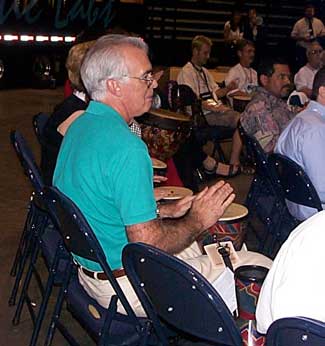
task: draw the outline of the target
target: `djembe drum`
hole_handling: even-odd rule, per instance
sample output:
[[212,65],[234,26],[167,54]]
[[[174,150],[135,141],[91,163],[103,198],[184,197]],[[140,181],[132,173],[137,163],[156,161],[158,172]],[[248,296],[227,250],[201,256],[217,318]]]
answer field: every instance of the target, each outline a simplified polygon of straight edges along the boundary
[[219,219],[217,223],[208,229],[208,232],[203,240],[203,245],[216,242],[232,241],[233,244],[236,251],[240,250],[242,246],[246,232],[246,224],[245,219],[248,214],[248,209],[244,206],[236,203],[232,203],[227,209],[221,218]]
[[245,109],[247,104],[251,101],[251,96],[247,95],[248,96],[241,95],[243,96],[234,96],[233,99],[233,109],[238,112],[240,113],[244,112]]
[[265,337],[257,332],[255,315],[256,307],[260,291],[264,280],[267,274],[268,270],[267,268],[261,266],[251,265],[246,265],[237,268],[235,271],[235,278],[237,298],[238,308],[238,318],[236,323],[240,330],[243,340],[245,346],[263,346],[265,343]]
[[142,138],[147,144],[150,155],[151,156],[160,160],[165,161],[172,157],[178,150],[181,144],[183,144],[186,139],[190,134],[192,122],[190,117],[182,114],[162,109],[153,109],[144,115],[139,120],[142,131]]

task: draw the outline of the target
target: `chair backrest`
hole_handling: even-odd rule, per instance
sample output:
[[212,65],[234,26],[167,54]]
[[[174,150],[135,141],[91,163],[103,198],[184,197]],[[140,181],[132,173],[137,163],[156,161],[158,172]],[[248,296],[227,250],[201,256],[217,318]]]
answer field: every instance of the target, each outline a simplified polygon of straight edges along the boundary
[[139,324],[138,320],[113,274],[111,269],[106,259],[105,253],[88,223],[82,213],[72,200],[66,196],[55,187],[45,187],[44,192],[44,196],[47,203],[48,210],[54,222],[58,227],[68,251],[73,254],[87,259],[100,264],[103,271],[107,276],[110,283],[128,315],[132,318],[135,325]]
[[217,292],[204,277],[193,268],[177,258],[149,245],[141,243],[130,243],[123,249],[123,265],[130,281],[149,317],[152,321],[158,335],[157,315],[164,321],[183,332],[204,340],[225,345],[242,346],[242,338],[229,310]]
[[10,136],[12,144],[14,148],[24,170],[26,174],[30,180],[36,193],[41,193],[44,187],[44,183],[40,172],[35,160],[34,156],[25,139],[21,133],[17,130],[11,132]]
[[201,102],[191,88],[187,85],[179,84],[175,81],[172,80],[167,83],[168,92],[167,90],[169,108],[173,111],[180,111],[181,113],[188,114],[187,106],[191,108],[191,115],[193,119],[194,126],[199,127],[208,126],[202,111]]
[[286,345],[295,346],[325,346],[325,323],[319,321],[304,317],[295,317],[293,318],[284,318],[274,321],[268,330],[266,338],[266,346],[288,346]]
[[323,210],[321,202],[317,192],[311,181],[300,165],[295,162],[289,158],[283,155],[275,153],[270,156],[270,161],[272,165],[275,169],[277,173],[278,178],[278,182],[282,187],[285,198],[290,201],[298,204],[310,207],[315,208],[319,211]]
[[274,170],[270,166],[268,160],[268,155],[262,148],[259,143],[254,136],[248,135],[244,129],[240,124],[239,126],[239,131],[247,150],[248,158],[253,162],[255,166],[255,170],[257,175],[270,178],[271,180],[275,180],[276,176]]
[[35,134],[41,146],[43,145],[43,135],[45,127],[46,124],[49,118],[49,115],[45,113],[37,113],[33,118],[33,126]]

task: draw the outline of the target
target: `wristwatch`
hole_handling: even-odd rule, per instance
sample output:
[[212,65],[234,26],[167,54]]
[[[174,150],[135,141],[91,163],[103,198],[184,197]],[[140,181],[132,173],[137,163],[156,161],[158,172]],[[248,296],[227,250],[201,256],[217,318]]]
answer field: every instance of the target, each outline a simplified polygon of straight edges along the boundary
[[157,203],[156,214],[157,218],[160,218],[160,211],[159,206]]

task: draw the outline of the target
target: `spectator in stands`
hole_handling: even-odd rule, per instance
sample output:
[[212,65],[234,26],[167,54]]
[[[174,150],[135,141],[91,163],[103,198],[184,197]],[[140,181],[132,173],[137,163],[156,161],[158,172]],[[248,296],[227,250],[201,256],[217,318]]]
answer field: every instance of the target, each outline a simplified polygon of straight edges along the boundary
[[237,46],[237,52],[239,59],[239,63],[230,69],[226,77],[225,81],[225,85],[228,86],[231,82],[235,80],[237,84],[237,89],[232,90],[228,95],[246,95],[250,93],[255,89],[258,84],[257,73],[251,66],[254,60],[255,54],[255,49],[254,44],[250,41],[245,40],[241,40]]
[[259,41],[264,37],[263,18],[259,16],[257,16],[257,13],[256,8],[253,7],[248,10],[247,18],[244,22],[243,31],[243,37],[246,39],[251,41],[255,43]]
[[226,54],[228,64],[234,64],[236,60],[236,46],[238,42],[242,39],[244,34],[243,31],[243,26],[242,13],[237,7],[232,13],[230,20],[225,23],[224,28],[224,38]]
[[239,114],[223,104],[219,98],[226,96],[229,91],[237,88],[236,81],[230,81],[227,87],[220,89],[209,72],[204,66],[209,58],[212,44],[211,40],[204,36],[196,36],[192,41],[192,55],[191,60],[183,67],[178,76],[178,83],[188,85],[194,92],[198,98],[202,100],[202,106],[203,112],[207,121],[210,126],[221,126],[234,128],[233,143],[230,161],[230,166],[226,165],[218,164],[219,169],[217,174],[232,176],[238,173],[240,169],[240,164],[239,157],[242,146],[241,140],[237,128],[239,118]]
[[[325,182],[324,178],[325,172],[325,152],[323,149],[325,141],[325,68],[321,68],[315,76],[312,91],[312,99],[305,110],[300,113],[293,119],[282,133],[279,138],[275,151],[287,156],[300,165],[304,170],[311,180],[320,197],[321,201],[325,201]],[[318,211],[309,207],[298,205],[291,202],[287,202],[289,210],[298,220],[304,220]]]
[[294,82],[297,91],[304,92],[309,99],[312,93],[312,89],[314,78],[316,74],[320,68],[322,64],[321,58],[322,56],[323,50],[320,44],[316,40],[307,47],[306,54],[308,63],[300,69],[294,78]]
[[245,18],[243,28],[243,38],[250,41],[254,43],[256,49],[255,62],[256,63],[256,59],[258,59],[266,45],[266,32],[265,28],[263,24],[263,19],[261,16],[257,16],[256,8],[252,7],[254,8],[249,8],[247,17]]
[[315,13],[315,8],[313,4],[309,2],[305,7],[304,17],[300,19],[295,23],[292,31],[291,36],[297,43],[296,57],[298,68],[304,65],[306,61],[306,50],[311,44],[315,39],[323,40],[325,33],[325,28],[323,23],[319,18],[314,17]]
[[262,61],[258,69],[258,75],[260,86],[250,103],[246,107],[245,111],[241,115],[241,124],[246,132],[256,138],[266,153],[272,153],[274,148],[280,134],[284,129],[295,114],[289,110],[287,104],[281,99],[288,96],[291,84],[290,81],[291,76],[289,66],[282,59],[274,58],[267,58]]
[[289,317],[302,316],[325,322],[325,304],[324,295],[325,277],[323,274],[323,267],[325,259],[324,245],[325,237],[324,227],[325,219],[325,211],[318,213],[298,226],[290,235],[279,251],[265,280],[259,296],[256,313],[257,325],[257,329],[260,333],[265,334],[272,322],[281,318]]

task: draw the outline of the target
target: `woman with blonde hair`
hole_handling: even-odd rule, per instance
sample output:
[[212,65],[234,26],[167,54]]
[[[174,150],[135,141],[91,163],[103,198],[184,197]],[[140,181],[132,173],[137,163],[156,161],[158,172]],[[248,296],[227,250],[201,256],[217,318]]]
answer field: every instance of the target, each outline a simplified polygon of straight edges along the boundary
[[46,144],[42,151],[41,167],[45,183],[51,185],[52,179],[57,157],[63,137],[68,127],[76,118],[82,114],[88,103],[88,98],[80,76],[80,69],[84,56],[88,50],[95,42],[94,40],[74,45],[70,50],[66,62],[66,66],[70,83],[73,91],[71,95],[55,107],[54,111],[48,121],[44,130],[44,141]]

